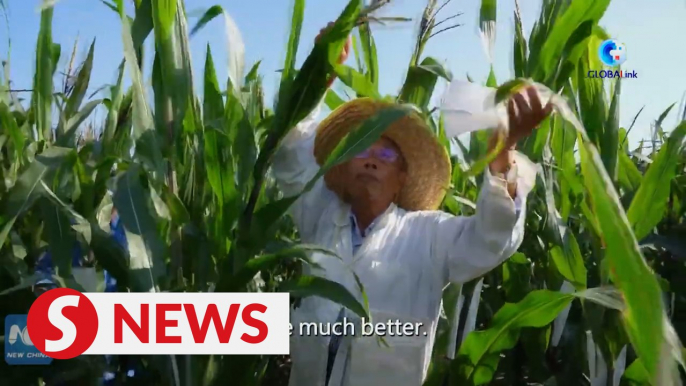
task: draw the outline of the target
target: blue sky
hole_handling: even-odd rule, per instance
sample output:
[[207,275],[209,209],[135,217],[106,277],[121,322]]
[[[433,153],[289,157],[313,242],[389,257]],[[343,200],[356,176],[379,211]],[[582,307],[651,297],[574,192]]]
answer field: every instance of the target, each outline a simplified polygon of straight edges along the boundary
[[[673,43],[680,36],[686,36],[686,0],[614,0],[600,23],[615,38],[626,44],[628,59],[622,68],[638,72],[638,78],[624,81],[620,109],[622,126],[627,127],[641,107],[646,106],[631,135],[631,142],[650,136],[650,124],[671,103],[680,104],[686,91],[686,52]],[[246,71],[256,60],[262,60],[261,73],[264,77],[265,90],[269,102],[278,84],[279,74],[275,71],[282,66],[289,29],[292,0],[186,0],[186,8],[192,16],[189,24],[194,25],[199,13],[217,3],[228,11],[240,29],[245,46]],[[56,3],[53,27],[53,41],[62,44],[61,68],[65,67],[75,39],[79,37],[79,58],[83,58],[92,39],[97,38],[91,87],[92,91],[107,83],[114,83],[117,66],[122,58],[121,26],[117,15],[97,0],[61,0]],[[457,79],[465,79],[467,74],[477,81],[485,82],[489,67],[478,34],[479,0],[453,0],[443,12],[446,16],[458,12],[464,12],[457,20],[463,26],[442,34],[431,40],[425,53],[446,62]],[[412,17],[414,21],[374,29],[381,71],[380,86],[382,93],[396,93],[400,88],[412,50],[417,23],[425,4],[425,0],[394,0],[380,15]],[[35,65],[35,43],[39,26],[38,0],[7,0],[10,15],[11,59],[11,76],[15,88],[31,88],[31,79]],[[226,79],[227,50],[223,22],[219,17],[193,38],[191,42],[195,73],[200,76],[203,70],[206,45],[210,43],[220,79]],[[306,57],[320,28],[336,18],[347,2],[343,0],[307,0],[298,59],[299,64]],[[500,0],[498,7],[498,22],[494,64],[498,81],[513,77],[511,60],[514,0]],[[527,36],[539,13],[541,0],[519,0]],[[0,27],[0,56],[6,58],[7,30]],[[665,128],[671,130],[677,119],[676,109],[667,117]]]

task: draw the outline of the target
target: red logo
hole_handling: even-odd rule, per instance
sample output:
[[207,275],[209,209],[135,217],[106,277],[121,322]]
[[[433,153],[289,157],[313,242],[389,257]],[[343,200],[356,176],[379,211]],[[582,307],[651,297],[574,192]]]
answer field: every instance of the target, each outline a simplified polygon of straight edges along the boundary
[[38,297],[31,307],[28,314],[27,327],[31,340],[37,349],[44,354],[56,359],[68,359],[76,357],[84,353],[94,341],[98,331],[98,319],[96,310],[92,302],[83,294],[73,289],[65,288],[57,288],[48,291]]

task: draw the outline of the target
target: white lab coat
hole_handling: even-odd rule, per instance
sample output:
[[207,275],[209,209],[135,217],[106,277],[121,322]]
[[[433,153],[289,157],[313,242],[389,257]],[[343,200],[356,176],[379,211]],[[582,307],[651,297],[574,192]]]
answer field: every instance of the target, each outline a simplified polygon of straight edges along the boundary
[[[368,298],[373,321],[377,323],[395,322],[423,324],[417,336],[384,337],[390,348],[379,344],[375,337],[345,337],[338,351],[329,386],[420,386],[428,370],[441,306],[442,290],[450,282],[464,283],[485,274],[511,256],[521,244],[524,230],[526,197],[535,183],[535,171],[531,162],[519,156],[517,198],[513,201],[506,189],[506,182],[485,172],[484,182],[477,203],[476,215],[467,217],[455,216],[439,211],[408,212],[393,204],[382,214],[356,254],[352,254],[350,208],[325,186],[321,178],[313,189],[299,198],[290,210],[304,243],[315,244],[336,252],[341,259],[328,254],[314,253],[310,258],[322,268],[305,266],[305,273],[322,277],[342,284],[364,304],[353,271],[359,277]],[[290,347],[292,366],[289,386],[324,386],[328,353],[329,336],[299,336],[300,323],[334,323],[342,306],[319,297],[307,297],[291,313],[291,322],[294,327]],[[278,184],[285,196],[297,195],[320,168],[313,157],[313,143],[319,107],[287,135],[275,156],[273,171]],[[349,311],[346,317],[354,318]]]

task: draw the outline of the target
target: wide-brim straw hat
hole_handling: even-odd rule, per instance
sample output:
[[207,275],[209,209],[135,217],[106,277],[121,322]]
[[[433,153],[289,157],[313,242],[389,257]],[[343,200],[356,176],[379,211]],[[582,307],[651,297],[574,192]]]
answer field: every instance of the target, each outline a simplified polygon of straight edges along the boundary
[[[382,135],[396,144],[407,164],[407,175],[405,184],[396,203],[400,207],[408,211],[435,210],[439,208],[449,187],[451,175],[451,161],[447,150],[438,140],[423,118],[418,113],[411,113],[392,123]],[[368,98],[358,98],[340,106],[318,125],[314,147],[314,155],[319,165],[323,165],[329,155],[342,139],[352,130],[360,127],[363,122],[385,108],[393,106],[391,102],[378,101]],[[327,187],[343,198],[344,189],[342,175],[343,171],[340,165],[331,169],[324,177]]]

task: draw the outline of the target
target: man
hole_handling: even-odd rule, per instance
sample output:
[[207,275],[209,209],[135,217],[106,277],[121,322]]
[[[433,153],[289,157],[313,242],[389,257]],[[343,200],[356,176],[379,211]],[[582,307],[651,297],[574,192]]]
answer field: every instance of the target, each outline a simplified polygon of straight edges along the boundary
[[[449,185],[451,163],[446,151],[419,116],[407,116],[390,126],[379,141],[347,163],[335,167],[310,191],[299,198],[291,212],[303,242],[318,245],[336,252],[340,259],[319,252],[310,257],[317,267],[305,266],[305,273],[340,283],[361,301],[363,297],[357,282],[358,277],[367,296],[373,322],[417,326],[415,331],[389,331],[384,338],[389,347],[379,344],[375,336],[362,336],[359,324],[354,336],[331,337],[300,330],[302,323],[331,323],[355,316],[337,304],[319,297],[308,297],[292,312],[293,336],[291,342],[291,386],[349,385],[354,386],[420,386],[425,378],[430,360],[441,303],[442,289],[450,282],[463,283],[483,275],[511,256],[521,244],[524,228],[526,197],[535,183],[535,172],[527,159],[513,150],[516,142],[525,137],[551,112],[551,106],[542,106],[535,90],[531,88],[513,97],[508,103],[509,131],[505,148],[486,169],[475,215],[470,217],[453,216],[437,210]],[[273,168],[278,184],[286,197],[299,193],[345,134],[389,104],[358,98],[338,108],[317,126],[314,120],[319,111],[314,112],[287,135],[277,153]],[[339,60],[346,61],[347,46]]]

